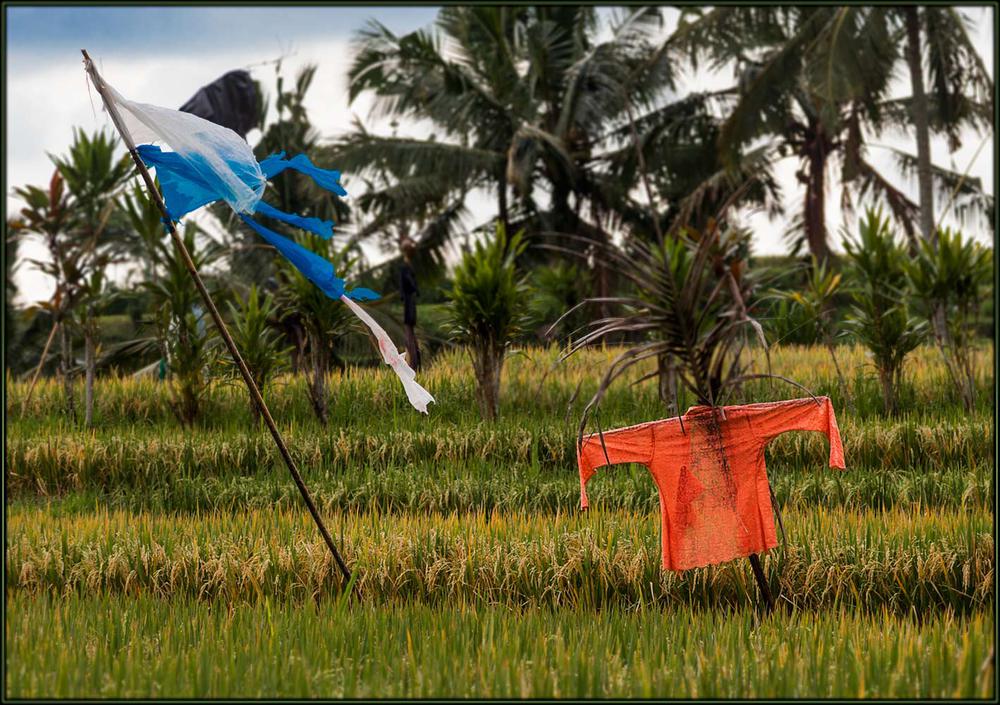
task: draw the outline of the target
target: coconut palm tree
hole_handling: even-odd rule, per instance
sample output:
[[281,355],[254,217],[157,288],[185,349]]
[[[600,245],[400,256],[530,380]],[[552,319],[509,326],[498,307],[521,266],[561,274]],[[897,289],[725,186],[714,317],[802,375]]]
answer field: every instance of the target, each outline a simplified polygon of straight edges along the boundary
[[[368,93],[374,97],[373,114],[398,120],[406,118],[428,121],[436,133],[427,139],[376,135],[360,128],[333,147],[331,159],[350,174],[390,167],[391,174],[406,174],[409,193],[460,194],[478,187],[495,193],[499,219],[508,229],[527,228],[535,242],[560,241],[562,246],[581,251],[610,240],[610,230],[624,225],[647,234],[659,227],[633,195],[643,169],[636,167],[635,158],[655,172],[646,194],[681,202],[696,185],[715,179],[700,192],[702,201],[709,192],[724,201],[736,179],[723,174],[717,159],[692,159],[695,152],[715,144],[706,107],[715,96],[692,96],[671,108],[666,90],[673,86],[674,45],[660,41],[662,18],[659,8],[639,7],[620,14],[603,28],[593,7],[444,7],[433,28],[398,36],[374,21],[358,35],[350,77],[351,100]],[[610,271],[603,258],[596,258],[596,292],[603,297],[610,289]],[[685,133],[689,139],[683,151],[661,150],[668,136]],[[608,39],[598,41],[600,29],[607,29]],[[548,203],[543,206],[536,197],[546,192]]]
[[[920,101],[889,96],[890,81],[900,57],[898,47],[905,43],[900,8],[833,7],[760,7],[721,7],[705,13],[688,10],[678,30],[678,42],[686,45],[693,65],[705,57],[716,70],[732,64],[740,71],[741,97],[721,130],[719,144],[724,155],[737,154],[740,146],[762,139],[774,143],[777,157],[796,157],[803,165],[797,175],[805,187],[802,213],[797,226],[803,229],[811,251],[822,262],[829,254],[824,215],[827,171],[839,163],[843,205],[849,210],[856,199],[870,197],[886,203],[913,243],[921,209],[868,161],[865,148],[871,138],[912,123],[911,106]],[[967,37],[935,61],[941,100],[952,108],[935,112],[935,126],[954,137],[965,120],[982,126],[985,114],[976,98],[957,101],[955,86],[974,81],[980,96],[983,88],[973,51]],[[992,205],[973,181],[964,181],[965,203],[972,208],[991,209]],[[941,184],[957,185],[960,176],[936,167],[930,171]],[[977,76],[945,85],[945,72]],[[918,160],[900,153],[900,164],[906,172]],[[951,12],[946,13],[953,38],[961,28]]]
[[[934,173],[930,151],[930,133],[937,132],[947,135],[952,151],[960,145],[960,131],[965,125],[977,129],[990,129],[993,117],[994,88],[981,57],[969,37],[970,19],[955,7],[928,7],[906,6],[894,8],[879,8],[905,32],[906,43],[905,60],[911,83],[910,110],[916,138],[920,213],[920,229],[923,239],[933,241],[936,235],[933,201],[934,187]],[[929,84],[925,89],[925,65]]]
[[[805,186],[800,224],[811,252],[821,263],[830,256],[825,223],[826,176],[831,164],[839,157],[844,183],[859,177],[898,207],[900,217],[913,210],[909,202],[869,165],[856,143],[864,127],[879,129],[885,118],[876,106],[887,96],[894,58],[890,32],[885,23],[845,22],[834,7],[720,7],[706,13],[691,9],[678,30],[679,42],[687,47],[692,66],[704,59],[716,70],[735,65],[739,73],[739,98],[719,131],[719,149],[726,163],[734,164],[741,147],[762,140],[775,145],[771,153],[777,158],[795,157],[801,165],[796,177]],[[849,41],[855,53],[841,50]],[[868,53],[862,60],[858,52],[863,47]]]

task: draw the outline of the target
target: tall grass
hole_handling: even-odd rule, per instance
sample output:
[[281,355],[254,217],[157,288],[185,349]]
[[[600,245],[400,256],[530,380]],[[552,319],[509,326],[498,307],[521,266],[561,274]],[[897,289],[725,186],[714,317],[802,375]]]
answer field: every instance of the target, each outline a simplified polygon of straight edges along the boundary
[[[481,457],[460,461],[438,461],[422,459],[385,466],[376,464],[317,464],[305,474],[316,503],[326,512],[356,511],[405,512],[473,512],[512,511],[548,514],[575,511],[579,503],[579,481],[571,462],[560,468],[528,462],[499,463]],[[137,512],[148,511],[173,512],[239,511],[256,508],[301,509],[301,496],[284,469],[268,460],[257,466],[246,460],[212,475],[211,466],[146,459],[110,473],[92,464],[93,474],[73,473],[60,477],[57,464],[50,476],[8,474],[8,488],[17,506],[43,504],[50,512],[91,512],[95,505]],[[842,472],[825,469],[823,451],[818,449],[814,461],[807,464],[769,462],[771,485],[781,507],[821,505],[846,509],[881,509],[901,507],[985,509],[994,505],[996,473],[988,459],[976,457],[971,461],[936,469],[917,464],[881,469],[858,467]],[[590,484],[589,495],[604,510],[656,512],[659,499],[650,473],[642,466],[624,466],[602,471]]]
[[[661,570],[656,513],[591,512],[542,516],[515,512],[447,515],[364,513],[326,518],[360,577],[359,588],[366,602],[417,602],[442,605],[483,604],[593,608],[615,605],[685,605],[715,608],[744,605],[754,600],[753,578],[742,561],[677,574]],[[43,508],[10,510],[6,559],[8,589],[32,593],[182,597],[239,601],[265,598],[297,600],[330,597],[339,591],[328,552],[301,511],[257,511],[176,516],[96,510],[90,514],[55,517]],[[803,609],[852,607],[922,614],[946,608],[962,611],[984,608],[992,598],[993,558],[992,518],[988,512],[859,512],[817,508],[785,513],[789,545],[768,555],[769,570],[788,605]]]
[[992,674],[979,672],[995,631],[992,612],[963,617],[946,612],[922,623],[883,612],[865,615],[847,610],[816,613],[777,614],[760,622],[751,611],[705,612],[686,608],[588,611],[528,611],[461,605],[445,611],[419,604],[388,609],[328,602],[295,606],[268,599],[252,605],[183,600],[166,603],[149,596],[36,598],[16,592],[6,598],[7,697],[180,698],[230,697],[369,698],[403,697],[554,698],[749,698],[776,697],[987,698],[993,695]]
[[[983,392],[973,413],[965,412],[935,349],[921,347],[908,360],[899,417],[883,417],[879,384],[858,347],[837,349],[847,382],[842,391],[827,350],[781,347],[772,350],[772,369],[834,399],[849,470],[827,470],[827,441],[817,434],[784,434],[767,449],[768,474],[783,510],[789,544],[766,555],[765,568],[782,608],[763,621],[753,614],[758,592],[746,560],[677,574],[660,569],[658,499],[647,469],[635,465],[602,470],[591,484],[591,512],[579,512],[574,426],[614,348],[588,350],[556,366],[557,348],[524,351],[507,360],[501,419],[488,426],[469,416],[475,404],[473,373],[463,350],[441,354],[420,378],[439,401],[428,418],[414,413],[385,370],[350,369],[331,380],[330,428],[317,425],[301,378],[281,377],[268,398],[335,538],[359,577],[360,601],[344,601],[327,552],[265,435],[253,427],[242,388],[214,382],[200,425],[183,431],[169,412],[167,388],[151,381],[105,379],[99,382],[94,430],[84,431],[63,419],[61,389],[43,380],[23,417],[19,413],[26,384],[7,379],[6,507],[7,693],[8,697],[405,697],[425,696],[486,697],[990,697],[992,681],[979,671],[993,634],[995,473],[992,400]],[[612,387],[599,412],[603,429],[665,416],[654,385]],[[748,384],[733,403],[800,396],[795,388],[765,382]],[[978,385],[991,389],[992,348],[976,351]]]
[[[370,429],[463,426],[469,424],[469,410],[475,408],[475,378],[465,350],[457,349],[440,354],[420,372],[420,381],[438,400],[429,419],[414,414],[388,369],[349,368],[332,374],[330,382],[330,419],[332,428],[356,427]],[[587,349],[558,364],[559,348],[531,348],[511,355],[506,365],[500,415],[513,421],[578,419],[584,405],[597,388],[600,373],[621,350],[613,347]],[[875,372],[860,346],[841,346],[836,352],[848,382],[845,398],[828,353],[821,347],[781,346],[771,351],[771,370],[803,384],[814,393],[831,396],[838,414],[865,419],[882,416],[882,395]],[[178,426],[170,411],[168,386],[150,379],[101,378],[96,396],[95,424],[102,428],[160,425]],[[900,408],[927,417],[943,413],[954,417],[965,411],[935,348],[925,345],[909,356],[900,395]],[[14,434],[31,434],[32,430],[61,431],[70,427],[63,415],[63,397],[56,379],[40,380],[22,418],[20,408],[29,384],[7,376],[7,411]],[[602,401],[600,421],[603,425],[662,417],[665,413],[654,383],[633,386],[629,384],[652,370],[652,362],[627,373]],[[200,425],[213,429],[245,429],[252,424],[243,387],[230,380],[215,380]],[[266,398],[277,420],[288,425],[320,428],[313,416],[303,376],[280,376]],[[802,391],[778,381],[749,381],[730,403],[767,401],[802,396]],[[982,414],[992,414],[992,346],[977,348],[973,365],[980,395],[976,408]],[[763,352],[749,351],[758,373],[766,370]],[[696,402],[681,396],[682,408]]]

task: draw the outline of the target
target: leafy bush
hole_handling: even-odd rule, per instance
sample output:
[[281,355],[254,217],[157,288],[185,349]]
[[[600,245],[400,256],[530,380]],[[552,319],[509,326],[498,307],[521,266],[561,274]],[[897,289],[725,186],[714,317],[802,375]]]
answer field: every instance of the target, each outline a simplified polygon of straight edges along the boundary
[[859,221],[857,238],[845,232],[844,242],[854,280],[851,294],[854,301],[845,327],[871,352],[883,391],[883,405],[886,413],[896,413],[897,399],[906,356],[920,344],[926,334],[927,324],[911,315],[906,305],[907,287],[906,275],[907,253],[891,229],[888,218],[883,218],[881,210],[868,209],[865,218]]
[[477,383],[477,399],[483,419],[493,420],[498,416],[501,373],[507,349],[526,326],[528,306],[528,287],[517,268],[516,259],[526,247],[522,231],[509,238],[502,223],[497,222],[495,238],[485,243],[477,243],[474,248],[466,252],[454,273],[451,295],[453,335],[459,341],[469,346]]
[[[263,393],[265,387],[275,374],[286,366],[291,347],[283,345],[280,334],[272,327],[272,323],[279,315],[272,297],[266,294],[261,295],[256,285],[252,285],[245,301],[240,301],[239,306],[229,303],[229,309],[232,320],[230,332],[259,390]],[[259,419],[259,411],[251,398],[250,409],[254,419]],[[239,374],[234,364],[234,373]]]
[[947,229],[938,232],[937,242],[921,241],[915,258],[906,264],[906,272],[914,298],[924,315],[932,325],[935,339],[953,383],[960,394],[967,409],[971,410],[975,405],[975,380],[970,353],[981,301],[992,280],[992,263],[991,252],[970,239],[964,240],[960,232]]

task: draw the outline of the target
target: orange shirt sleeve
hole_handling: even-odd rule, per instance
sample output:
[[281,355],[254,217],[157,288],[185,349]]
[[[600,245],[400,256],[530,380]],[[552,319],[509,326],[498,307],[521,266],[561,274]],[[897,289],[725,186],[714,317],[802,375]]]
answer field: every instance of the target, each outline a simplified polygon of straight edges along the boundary
[[602,445],[602,434],[592,434],[584,439],[578,450],[578,466],[580,478],[581,502],[581,509],[587,509],[589,504],[586,492],[586,484],[595,473],[597,468],[609,465],[627,463],[640,463],[648,466],[653,456],[653,427],[649,424],[604,432]]
[[827,435],[830,446],[829,464],[831,468],[845,469],[843,449],[839,429],[832,404],[829,397],[822,397],[791,400],[762,405],[750,415],[755,433],[762,438],[765,445],[776,436],[788,431],[817,431]]

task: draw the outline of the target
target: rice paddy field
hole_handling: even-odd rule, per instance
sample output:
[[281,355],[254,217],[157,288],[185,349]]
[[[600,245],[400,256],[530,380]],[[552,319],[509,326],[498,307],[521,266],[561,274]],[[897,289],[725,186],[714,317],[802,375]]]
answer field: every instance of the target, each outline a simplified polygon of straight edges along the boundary
[[[197,427],[185,430],[171,416],[162,382],[107,379],[97,384],[96,428],[86,431],[65,420],[59,383],[43,380],[21,411],[27,384],[6,379],[5,695],[12,698],[185,697],[824,697],[993,698],[995,673],[988,660],[995,634],[995,505],[993,349],[979,350],[980,392],[977,410],[965,412],[934,349],[921,347],[909,360],[900,416],[885,417],[876,378],[860,347],[837,349],[848,383],[841,389],[826,349],[783,347],[771,351],[771,369],[833,399],[844,443],[847,471],[827,469],[827,441],[821,434],[785,433],[767,447],[768,470],[788,539],[762,561],[779,608],[764,615],[747,560],[675,574],[660,569],[658,498],[648,471],[636,465],[602,469],[590,484],[591,510],[581,513],[574,446],[579,418],[615,348],[589,350],[558,364],[556,348],[520,350],[506,364],[500,421],[479,421],[469,360],[460,350],[441,354],[419,376],[438,401],[427,418],[412,411],[391,371],[356,368],[331,380],[331,424],[322,428],[312,417],[302,378],[281,378],[264,392],[332,534],[356,575],[354,596],[344,593],[336,568],[266,432],[252,424],[243,388],[218,381]],[[610,392],[598,416],[603,430],[666,416],[652,383],[632,385],[646,370],[636,370]],[[730,403],[790,399],[803,393],[780,382],[754,381]]]

